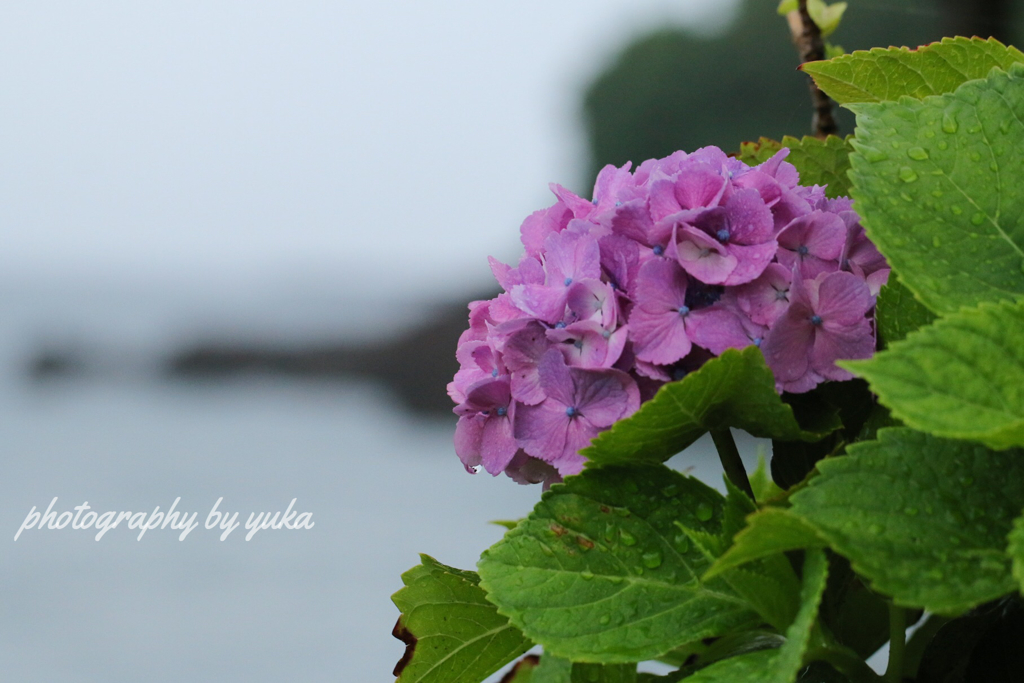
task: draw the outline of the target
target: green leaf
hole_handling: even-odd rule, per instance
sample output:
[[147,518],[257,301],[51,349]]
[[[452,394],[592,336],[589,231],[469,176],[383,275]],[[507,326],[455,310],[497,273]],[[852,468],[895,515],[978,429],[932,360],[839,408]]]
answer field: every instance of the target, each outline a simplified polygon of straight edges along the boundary
[[735,536],[732,547],[719,557],[704,576],[705,580],[718,576],[731,569],[759,559],[779,555],[784,552],[794,550],[825,547],[826,543],[818,534],[816,528],[801,517],[784,508],[767,507],[747,517],[747,526]]
[[[799,593],[799,581],[785,556],[765,557],[740,569],[732,569],[722,574],[726,582],[763,617],[765,621],[781,631],[793,622],[800,602]],[[750,498],[727,479],[725,481],[728,491],[723,517],[723,527],[722,542],[713,556],[707,556],[713,562],[745,526],[745,518],[756,510]],[[703,581],[708,581],[706,572]]]
[[684,679],[687,683],[769,683],[765,677],[766,669],[776,655],[776,650],[761,650],[719,661],[698,671],[692,675]]
[[767,463],[763,451],[759,449],[758,456],[758,464],[755,470],[749,476],[750,484],[756,500],[759,505],[772,500],[785,496],[785,491],[773,482],[768,473]]
[[[841,2],[828,5],[822,0],[808,0],[807,5],[808,13],[819,29],[822,37],[826,37],[836,30],[847,7],[847,2]],[[799,4],[797,0],[781,0],[777,10],[780,16],[799,9]]]
[[[850,649],[858,658],[867,659],[890,639],[890,622],[891,602],[882,596],[870,590],[851,568],[848,559],[829,551],[829,580],[819,613],[819,621],[826,626],[828,631],[837,643]],[[909,625],[916,622],[919,617],[919,610],[906,610]]]
[[858,51],[831,60],[806,63],[800,68],[812,77],[820,89],[841,105],[865,102],[895,101],[904,96],[922,99],[927,96],[948,93],[970,80],[985,78],[994,67],[1008,69],[1012,63],[1024,62],[1024,55],[1014,47],[1008,47],[994,39],[955,37],[912,50],[905,47],[875,48],[869,51]]
[[401,575],[405,586],[391,597],[402,613],[393,633],[407,645],[406,653],[394,670],[399,683],[449,683],[456,680],[471,683],[480,681],[531,647],[532,643],[507,621],[487,599],[476,574],[446,566],[426,555],[421,555],[422,563]]
[[1009,535],[1009,542],[1008,553],[1012,561],[1012,569],[1013,575],[1018,583],[1018,588],[1021,593],[1024,593],[1024,514],[1015,520],[1013,528]]
[[788,440],[816,441],[840,426],[835,416],[804,429],[797,423],[791,408],[782,401],[776,392],[774,378],[759,349],[751,346],[741,350],[729,349],[680,381],[667,384],[634,415],[615,424],[612,429],[602,433],[582,453],[594,464],[641,462],[662,462],[684,449],[709,430],[730,427],[742,429],[755,436]]
[[637,679],[636,664],[607,665],[580,663],[574,663],[566,659],[545,653],[541,658],[540,665],[533,671],[533,677],[528,683],[635,683]]
[[1012,521],[1024,503],[1024,454],[1019,451],[992,452],[974,443],[940,439],[905,428],[880,429],[877,441],[853,444],[845,457],[827,459],[818,464],[820,475],[791,497],[792,511],[808,520],[829,543],[830,547],[850,560],[855,571],[872,582],[874,589],[894,598],[895,603],[945,614],[957,613],[1015,589],[1005,548]]
[[926,99],[854,105],[858,125],[851,162],[852,195],[869,237],[886,257],[902,283],[928,308],[942,315],[982,301],[1014,299],[1024,294],[1024,196],[1019,178],[1024,177],[1024,156],[1018,152],[1024,145],[1024,66],[1015,65],[1009,74],[996,70],[985,80],[970,81],[951,94]]
[[883,404],[908,426],[943,437],[977,440],[995,449],[1024,445],[1024,304],[1020,303],[981,304],[978,308],[961,310],[915,332],[869,360],[845,362],[839,364],[867,379]]
[[786,641],[771,662],[765,680],[769,683],[794,683],[802,665],[811,638],[811,634],[826,585],[828,573],[828,562],[823,550],[811,549],[806,552],[803,569],[803,582],[800,598],[801,605],[795,620],[786,631]]
[[660,465],[639,465],[630,467],[612,466],[589,469],[548,490],[530,515],[482,555],[479,565],[481,584],[502,613],[550,653],[573,660],[600,663],[634,662],[654,658],[684,643],[758,625],[762,620],[725,580],[699,581],[711,561],[682,529],[720,540],[725,502],[722,495],[698,481]]
[[850,184],[847,175],[850,168],[849,157],[853,150],[849,138],[830,136],[823,140],[808,135],[800,139],[786,135],[780,143],[763,137],[756,143],[743,143],[737,158],[750,166],[754,166],[768,160],[782,148],[791,149],[786,161],[794,165],[800,175],[800,182],[804,185],[820,185],[827,186],[826,195],[831,198],[848,195]]
[[877,299],[875,315],[878,334],[882,345],[888,345],[905,338],[907,334],[930,324],[936,320],[935,314],[917,300],[912,293],[903,286],[894,275],[890,275],[888,282],[881,290]]
[[528,655],[517,662],[514,667],[503,676],[500,683],[538,683],[534,675],[535,671],[539,666],[540,657],[537,655]]

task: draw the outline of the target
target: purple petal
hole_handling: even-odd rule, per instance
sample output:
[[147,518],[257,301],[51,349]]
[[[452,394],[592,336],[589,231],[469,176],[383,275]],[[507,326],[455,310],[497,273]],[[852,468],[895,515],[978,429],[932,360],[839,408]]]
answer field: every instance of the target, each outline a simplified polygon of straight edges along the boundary
[[784,383],[794,381],[804,375],[809,366],[809,356],[814,340],[814,326],[811,324],[804,308],[794,312],[792,305],[769,331],[761,347],[767,363],[772,370],[777,381]]
[[483,418],[478,415],[467,415],[460,418],[456,426],[454,441],[456,453],[469,473],[475,473],[475,468],[481,464],[480,444],[483,428]]
[[825,322],[826,327],[834,325],[844,326],[857,324],[865,319],[865,315],[874,303],[868,287],[862,278],[846,272],[835,272],[820,276],[818,288],[818,299],[815,311]]
[[729,254],[719,242],[694,228],[686,227],[677,231],[675,243],[670,244],[670,253],[687,272],[697,279],[708,284],[723,284],[737,265],[736,257]]
[[758,244],[773,240],[774,224],[771,212],[755,189],[740,189],[733,193],[727,201],[725,207],[729,228],[729,241],[736,244],[749,245]]
[[780,264],[770,264],[756,280],[737,288],[736,297],[740,308],[757,324],[772,326],[789,305],[790,271]]
[[549,349],[541,359],[538,365],[541,386],[548,398],[544,403],[549,404],[553,401],[560,402],[563,410],[567,407],[575,405],[575,388],[573,378],[561,352],[556,349]]
[[563,286],[550,286],[534,284],[515,285],[510,292],[511,300],[517,308],[538,319],[551,324],[558,322],[564,316],[567,288]]
[[691,346],[682,315],[677,311],[667,310],[653,313],[638,305],[632,312],[629,319],[629,327],[632,331],[634,353],[638,360],[661,365],[669,365],[684,357],[690,352]]
[[574,368],[570,370],[575,376],[577,387],[577,408],[580,414],[596,427],[601,428],[609,427],[616,421],[635,412],[639,407],[639,391],[634,381],[625,373],[614,369],[598,370],[586,370]]
[[686,319],[687,334],[694,343],[710,351],[715,355],[719,355],[729,348],[745,348],[751,344],[751,340],[739,315],[723,308],[708,308],[695,311],[689,314]]
[[687,275],[676,262],[665,259],[653,259],[643,264],[638,273],[635,291],[635,300],[638,305],[651,312],[677,311],[684,306],[687,287]]
[[513,417],[511,413],[505,416],[492,415],[484,422],[480,443],[480,460],[486,471],[493,475],[497,475],[503,471],[517,451],[518,447],[513,436]]
[[558,233],[565,228],[572,215],[569,208],[560,201],[550,207],[537,211],[525,219],[520,228],[522,242],[528,255],[537,257],[542,251],[545,240],[549,235]]
[[727,181],[722,175],[713,171],[698,168],[693,170],[685,170],[681,172],[675,184],[675,197],[681,209],[692,209],[717,206],[726,189]]
[[775,257],[777,252],[777,243],[773,240],[762,244],[750,245],[727,244],[725,248],[728,254],[734,257],[737,263],[735,268],[722,283],[727,286],[732,286],[744,284],[752,281],[761,275]]
[[566,441],[566,435],[570,419],[566,413],[564,404],[556,404],[549,399],[535,406],[517,405],[514,427],[514,437],[521,447],[529,454],[548,462],[555,461],[563,455]]

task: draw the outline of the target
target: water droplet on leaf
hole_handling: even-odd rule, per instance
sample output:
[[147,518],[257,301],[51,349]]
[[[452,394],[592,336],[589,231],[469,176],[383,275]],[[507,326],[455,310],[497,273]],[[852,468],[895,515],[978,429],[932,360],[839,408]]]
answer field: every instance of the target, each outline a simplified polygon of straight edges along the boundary
[[929,152],[921,147],[912,147],[907,151],[907,155],[912,159],[916,160],[921,161],[925,160],[929,158]]
[[709,521],[712,517],[713,513],[712,508],[709,504],[705,502],[698,503],[695,513],[697,519],[701,521]]
[[585,570],[580,573],[580,577],[583,579],[588,581],[594,579],[594,575],[590,570]]
[[624,530],[620,530],[620,538],[622,543],[627,546],[632,546],[636,544],[636,538],[632,534],[627,531],[623,529]]
[[919,176],[913,169],[908,166],[902,166],[899,171],[899,176],[902,181],[909,183],[915,182]]
[[985,220],[985,216],[982,212],[978,212],[973,215],[971,219],[971,223],[976,226],[981,225]]
[[661,551],[653,550],[643,554],[642,559],[644,566],[650,569],[654,569],[660,566],[663,560]]
[[958,123],[954,115],[947,111],[943,115],[941,127],[944,132],[948,134],[956,133],[958,129]]
[[887,160],[888,159],[888,155],[880,150],[870,147],[862,147],[862,152],[865,158],[868,162],[875,163]]

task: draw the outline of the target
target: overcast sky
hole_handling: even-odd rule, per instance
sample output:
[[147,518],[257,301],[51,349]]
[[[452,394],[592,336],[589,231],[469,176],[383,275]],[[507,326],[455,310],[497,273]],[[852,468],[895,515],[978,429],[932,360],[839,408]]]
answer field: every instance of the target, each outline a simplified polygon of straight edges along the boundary
[[488,281],[486,255],[518,258],[517,225],[530,211],[549,204],[548,181],[579,187],[584,152],[577,121],[580,89],[639,31],[673,23],[710,31],[726,22],[736,0],[623,0],[375,2],[179,2],[42,2],[6,4],[0,25],[0,205],[3,240],[0,268],[4,281],[53,278],[133,284],[190,281],[325,278],[367,290],[449,290]]

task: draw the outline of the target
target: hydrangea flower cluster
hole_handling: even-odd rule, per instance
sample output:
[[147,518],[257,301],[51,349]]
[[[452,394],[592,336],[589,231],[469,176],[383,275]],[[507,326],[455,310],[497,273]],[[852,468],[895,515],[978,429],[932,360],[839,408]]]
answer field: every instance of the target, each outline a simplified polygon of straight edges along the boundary
[[634,412],[665,383],[680,378],[727,349],[758,345],[774,374],[778,391],[807,392],[824,380],[847,380],[853,376],[834,365],[837,359],[869,358],[875,346],[872,315],[876,296],[890,273],[884,258],[868,240],[848,198],[827,199],[822,186],[802,186],[785,148],[760,166],[750,167],[711,146],[692,152],[646,161],[631,173],[629,165],[604,167],[596,181],[592,202],[554,184],[555,204],[528,217],[520,228],[525,253],[515,268],[490,259],[492,271],[504,291],[494,299],[470,303],[469,328],[460,337],[457,354],[461,367],[448,389],[459,418],[455,440],[456,451],[468,471],[504,472],[521,483],[551,481],[581,471],[585,458],[578,453],[596,434]]

